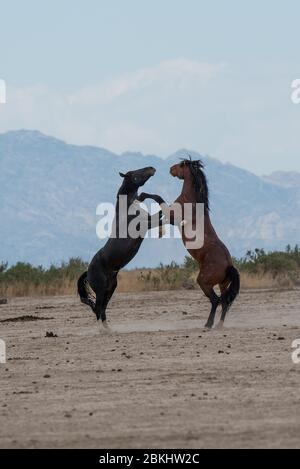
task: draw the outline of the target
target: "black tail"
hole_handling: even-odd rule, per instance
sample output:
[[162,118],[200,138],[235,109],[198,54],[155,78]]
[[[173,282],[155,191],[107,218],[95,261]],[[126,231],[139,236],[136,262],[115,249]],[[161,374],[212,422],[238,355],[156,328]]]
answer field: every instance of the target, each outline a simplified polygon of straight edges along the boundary
[[78,293],[80,297],[81,302],[91,307],[94,312],[95,312],[95,302],[89,293],[87,289],[88,280],[87,279],[87,272],[84,272],[79,278],[77,283],[77,287]]
[[229,279],[231,283],[230,284],[228,288],[221,296],[221,300],[222,304],[226,306],[226,309],[230,309],[229,308],[239,293],[240,289],[240,276],[238,270],[233,266],[229,266],[226,271],[226,279]]

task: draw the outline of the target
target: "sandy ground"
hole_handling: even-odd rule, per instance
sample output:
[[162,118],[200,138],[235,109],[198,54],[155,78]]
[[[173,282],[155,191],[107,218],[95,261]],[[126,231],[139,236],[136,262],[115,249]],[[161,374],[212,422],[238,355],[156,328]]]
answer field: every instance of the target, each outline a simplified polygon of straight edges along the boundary
[[[291,357],[291,342],[300,337],[300,291],[249,291],[241,294],[229,314],[224,330],[203,331],[208,312],[208,303],[199,290],[130,294],[118,293],[112,301],[107,314],[114,332],[112,336],[100,333],[92,313],[74,297],[15,299],[0,307],[0,337],[7,342],[7,364],[0,364],[1,393],[0,398],[0,447],[133,448],[266,447],[300,447],[300,365],[293,364]],[[45,337],[47,332],[53,332],[58,337]]]

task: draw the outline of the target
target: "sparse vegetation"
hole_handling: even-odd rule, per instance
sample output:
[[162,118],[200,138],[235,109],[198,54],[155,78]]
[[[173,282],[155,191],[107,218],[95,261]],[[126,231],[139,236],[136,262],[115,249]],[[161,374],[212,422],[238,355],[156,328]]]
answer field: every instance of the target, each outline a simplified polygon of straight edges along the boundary
[[[68,262],[64,262],[57,266],[52,264],[49,268],[19,262],[10,268],[6,262],[0,263],[0,297],[54,295],[72,294],[76,293],[76,281],[80,274],[87,269],[87,264],[79,258],[72,258]],[[288,245],[285,251],[266,252],[262,249],[256,249],[252,251],[248,251],[242,259],[233,259],[241,274],[242,288],[267,288],[278,287],[285,288],[300,285],[300,249],[296,244],[295,248]],[[118,291],[138,291],[192,289],[197,288],[196,278],[198,274],[198,265],[190,256],[186,256],[182,265],[173,262],[168,265],[161,265],[155,269],[138,269],[130,271],[122,271],[119,275]]]
[[235,260],[235,263],[241,273],[247,274],[250,276],[256,276],[261,277],[269,275],[280,287],[298,285],[300,282],[300,250],[297,244],[293,249],[289,244],[284,251],[267,252],[262,249],[256,249],[253,251],[248,251],[245,257],[239,260]]
[[157,269],[149,270],[145,273],[141,272],[141,279],[149,289],[158,290],[172,290],[182,288],[186,281],[188,281],[188,273],[184,267],[179,265],[174,262],[169,263],[171,264],[165,265],[161,264]]
[[49,295],[49,296],[75,292],[76,288],[76,281],[79,275],[87,268],[87,264],[79,258],[72,258],[67,262],[63,262],[60,266],[51,265],[48,269],[41,266],[33,266],[28,263],[24,263],[20,262],[10,267],[5,263],[0,264],[0,296],[22,296]]

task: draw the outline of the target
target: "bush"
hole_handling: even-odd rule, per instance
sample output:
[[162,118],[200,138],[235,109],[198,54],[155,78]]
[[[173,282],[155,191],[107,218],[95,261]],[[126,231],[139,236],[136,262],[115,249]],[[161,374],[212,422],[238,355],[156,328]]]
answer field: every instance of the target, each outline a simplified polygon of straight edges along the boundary
[[[88,264],[79,258],[72,258],[67,262],[63,262],[59,265],[51,265],[48,269],[41,266],[33,266],[28,263],[21,262],[9,267],[7,263],[0,262],[0,296],[54,295],[59,294],[68,294],[76,292],[76,281],[83,271],[87,270]],[[294,248],[287,246],[285,251],[266,252],[262,249],[249,250],[242,259],[233,259],[234,263],[241,273],[249,274],[250,279],[261,278],[262,275],[267,274],[273,278],[279,286],[299,284],[300,275],[300,250],[297,244]],[[172,262],[167,265],[160,264],[157,269],[145,270],[138,275],[137,282],[142,283],[142,288],[149,290],[171,290],[183,288],[192,290],[196,285],[195,279],[199,268],[198,263],[190,256],[186,256],[182,265]],[[130,284],[126,284],[127,292],[134,287]]]
[[141,275],[141,279],[145,284],[146,289],[162,290],[173,290],[181,288],[185,288],[189,289],[193,287],[190,278],[190,273],[185,267],[180,265],[173,261],[170,264],[166,265],[161,264],[157,269],[148,271],[144,274],[142,271]]
[[0,263],[0,296],[9,291],[10,294],[15,296],[26,295],[35,290],[37,294],[51,294],[59,293],[67,287],[65,286],[75,285],[75,281],[83,271],[87,269],[87,263],[83,262],[80,258],[72,258],[67,262],[63,262],[60,266],[52,265],[47,269],[41,266],[33,266],[28,263],[24,263],[20,262],[8,268],[6,263]]
[[266,252],[262,249],[256,249],[253,251],[248,251],[245,257],[239,260],[235,260],[235,263],[240,271],[242,271],[253,274],[261,274],[270,273],[274,278],[280,275],[284,274],[293,280],[296,281],[300,273],[300,253],[297,244],[293,250],[289,245],[285,251]]

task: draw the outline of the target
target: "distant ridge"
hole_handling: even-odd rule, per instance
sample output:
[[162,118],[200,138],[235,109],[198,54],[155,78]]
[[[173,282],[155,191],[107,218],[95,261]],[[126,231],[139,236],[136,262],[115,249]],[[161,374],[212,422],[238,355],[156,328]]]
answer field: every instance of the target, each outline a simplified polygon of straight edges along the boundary
[[[275,172],[269,176],[260,177],[230,164],[224,164],[213,158],[182,149],[165,159],[155,156],[129,151],[119,155],[99,147],[70,145],[63,141],[34,130],[19,130],[0,134],[0,194],[1,198],[0,213],[1,218],[0,231],[1,237],[0,260],[12,262],[23,261],[45,265],[67,259],[72,256],[79,256],[88,260],[103,243],[96,236],[96,206],[102,201],[114,201],[120,182],[119,172],[150,165],[157,167],[157,173],[147,184],[146,191],[159,193],[168,201],[174,201],[181,189],[181,182],[169,176],[169,166],[188,153],[194,158],[199,158],[203,160],[210,187],[212,220],[218,233],[235,255],[239,256],[256,247],[268,249],[282,249],[288,244],[300,243],[300,173]],[[145,240],[141,250],[130,266],[155,266],[162,262],[181,261],[186,253],[180,240]]]
[[296,188],[300,189],[300,174],[299,172],[289,171],[288,172],[282,171],[276,171],[267,176],[263,176],[265,180],[283,187],[290,188],[288,187]]

